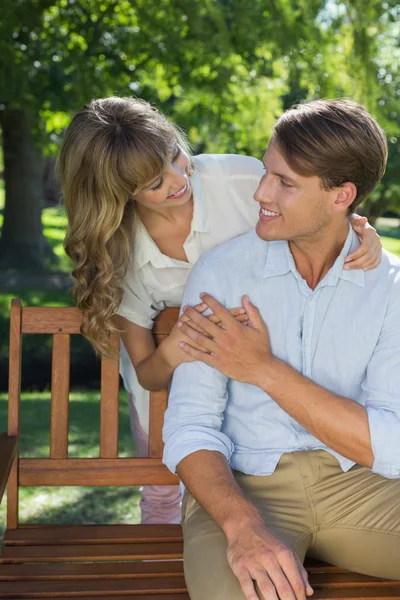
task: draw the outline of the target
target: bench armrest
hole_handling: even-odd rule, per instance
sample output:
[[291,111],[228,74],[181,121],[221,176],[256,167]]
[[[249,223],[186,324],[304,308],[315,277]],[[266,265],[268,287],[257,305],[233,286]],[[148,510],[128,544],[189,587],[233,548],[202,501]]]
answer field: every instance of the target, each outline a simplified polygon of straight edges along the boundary
[[13,462],[17,452],[17,437],[8,436],[6,433],[0,433],[0,502],[1,502],[11,469]]

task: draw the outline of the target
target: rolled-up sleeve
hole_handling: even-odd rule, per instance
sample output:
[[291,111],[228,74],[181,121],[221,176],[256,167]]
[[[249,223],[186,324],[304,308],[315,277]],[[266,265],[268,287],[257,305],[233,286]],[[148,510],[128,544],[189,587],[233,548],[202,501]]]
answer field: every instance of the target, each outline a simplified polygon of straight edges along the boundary
[[160,311],[152,305],[152,300],[151,296],[141,281],[139,273],[134,273],[131,267],[127,273],[122,285],[123,289],[123,297],[120,305],[117,314],[142,327],[151,330],[154,324],[153,319],[158,315]]
[[[175,474],[177,465],[187,456],[199,450],[206,450],[217,451],[223,454],[229,463],[233,450],[233,445],[229,438],[221,431],[223,416],[227,400],[227,377],[200,361],[180,364],[175,371],[170,390],[168,406],[165,416],[163,432],[163,438],[165,443],[163,461],[171,471]],[[182,305],[196,305],[200,300],[198,295],[202,292],[207,291],[224,304],[224,287],[221,277],[217,277],[213,267],[207,260],[200,259],[191,272],[185,290]]]
[[368,415],[374,461],[372,470],[388,478],[400,478],[400,276],[395,282],[384,322],[378,342],[367,368],[366,377],[362,385],[366,400],[365,405]]

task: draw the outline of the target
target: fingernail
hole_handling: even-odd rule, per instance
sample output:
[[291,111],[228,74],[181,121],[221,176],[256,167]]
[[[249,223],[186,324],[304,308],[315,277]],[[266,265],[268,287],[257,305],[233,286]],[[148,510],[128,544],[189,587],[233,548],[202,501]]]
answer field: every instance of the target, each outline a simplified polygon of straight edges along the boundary
[[200,298],[201,298],[206,294],[203,292],[199,294]]
[[353,259],[350,257],[346,257],[344,262],[347,263],[352,261]]
[[182,328],[183,323],[179,321],[177,325],[179,329],[181,326]]
[[180,344],[179,342],[179,346],[182,350],[185,346],[185,345],[182,341]]
[[189,306],[185,305],[182,307],[182,311],[185,311],[188,307]]

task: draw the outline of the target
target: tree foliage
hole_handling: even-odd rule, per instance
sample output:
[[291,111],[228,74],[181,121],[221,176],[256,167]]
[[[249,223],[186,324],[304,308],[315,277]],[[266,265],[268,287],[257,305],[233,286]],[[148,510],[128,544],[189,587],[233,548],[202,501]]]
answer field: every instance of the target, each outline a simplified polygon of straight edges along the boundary
[[[41,233],[39,224],[30,234],[24,226],[18,231],[18,216],[29,203],[36,207],[36,218],[40,213],[40,176],[35,181],[27,174],[41,170],[40,156],[56,152],[60,136],[72,113],[93,98],[114,94],[140,96],[156,104],[187,130],[196,151],[249,153],[260,156],[266,144],[272,124],[281,111],[295,102],[318,97],[348,96],[362,102],[376,116],[389,134],[391,153],[387,176],[379,191],[365,207],[370,214],[400,204],[395,172],[399,165],[399,74],[398,70],[399,10],[394,0],[197,0],[72,0],[3,0],[0,22],[0,117],[7,168],[16,175],[15,160],[22,178],[28,178],[22,187],[11,177],[6,179],[7,203],[15,208],[6,210],[2,241],[6,233],[20,244],[22,236],[32,249],[40,246]],[[27,125],[19,128],[21,137],[10,148],[7,126],[14,118]],[[36,153],[25,150],[24,160],[15,149],[35,145]],[[46,255],[43,240],[36,261],[39,266]],[[9,256],[5,264],[12,265],[13,257]],[[33,134],[29,141],[27,131]]]

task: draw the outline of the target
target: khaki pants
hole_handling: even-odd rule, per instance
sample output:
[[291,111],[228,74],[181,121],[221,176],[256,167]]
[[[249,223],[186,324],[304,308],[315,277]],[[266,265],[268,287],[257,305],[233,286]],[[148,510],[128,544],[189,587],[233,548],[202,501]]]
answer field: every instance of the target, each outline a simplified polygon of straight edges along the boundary
[[[244,493],[258,508],[267,526],[283,541],[294,550],[302,562],[306,554],[313,557],[356,572],[392,579],[400,579],[400,479],[390,480],[357,465],[344,474],[337,460],[325,450],[296,452],[283,455],[275,472],[269,476],[253,476],[234,472],[234,476]],[[191,600],[243,600],[244,596],[237,580],[228,564],[226,556],[227,545],[225,536],[213,521],[186,491],[182,509],[182,518],[184,537],[184,556],[185,576]]]

